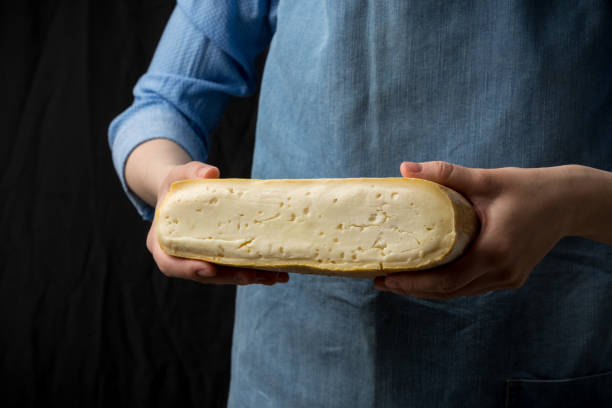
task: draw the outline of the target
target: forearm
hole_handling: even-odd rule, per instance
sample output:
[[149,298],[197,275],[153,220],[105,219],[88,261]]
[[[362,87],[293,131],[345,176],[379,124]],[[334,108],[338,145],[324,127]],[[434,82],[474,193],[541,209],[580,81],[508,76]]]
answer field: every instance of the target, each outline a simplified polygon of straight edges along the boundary
[[580,236],[612,245],[612,173],[584,166],[572,165],[570,166],[563,166],[567,185],[570,219],[568,235]]
[[136,147],[128,157],[125,167],[125,180],[130,189],[139,197],[150,205],[155,207],[157,199],[157,193],[162,182],[171,168],[192,161],[187,152],[176,143],[167,139],[154,139],[143,143]]

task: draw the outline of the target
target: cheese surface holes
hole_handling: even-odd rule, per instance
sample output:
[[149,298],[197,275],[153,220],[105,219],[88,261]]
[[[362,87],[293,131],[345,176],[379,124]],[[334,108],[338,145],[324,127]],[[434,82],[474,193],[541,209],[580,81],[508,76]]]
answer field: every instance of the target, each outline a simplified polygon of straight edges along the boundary
[[425,269],[451,261],[463,252],[477,232],[478,222],[471,205],[459,194],[447,188],[425,180],[404,178],[357,178],[353,179],[257,180],[245,179],[203,179],[175,182],[156,212],[156,232],[161,248],[170,255],[205,260],[215,263],[270,270],[361,277],[372,277],[394,272]]

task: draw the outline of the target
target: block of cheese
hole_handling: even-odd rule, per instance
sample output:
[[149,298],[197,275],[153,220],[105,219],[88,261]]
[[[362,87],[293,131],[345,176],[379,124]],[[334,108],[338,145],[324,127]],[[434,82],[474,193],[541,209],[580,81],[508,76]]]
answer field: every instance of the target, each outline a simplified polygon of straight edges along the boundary
[[255,180],[251,179],[200,179],[175,182],[156,212],[156,231],[160,247],[170,255],[203,260],[215,263],[261,269],[370,278],[394,272],[426,269],[449,262],[461,255],[478,231],[478,220],[470,203],[458,193],[444,186],[420,179],[400,178],[350,178],[340,179]]

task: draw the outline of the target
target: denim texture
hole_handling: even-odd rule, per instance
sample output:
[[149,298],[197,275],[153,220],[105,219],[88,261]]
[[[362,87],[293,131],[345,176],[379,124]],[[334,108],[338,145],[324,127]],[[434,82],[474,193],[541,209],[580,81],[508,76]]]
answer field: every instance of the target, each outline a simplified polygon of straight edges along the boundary
[[[143,117],[153,106],[173,113],[180,124],[157,136],[177,139],[196,157],[205,157],[206,135],[217,119],[227,96],[246,94],[252,89],[254,55],[270,44],[261,91],[253,170],[254,178],[375,177],[398,176],[401,161],[444,160],[472,167],[537,167],[576,163],[612,171],[612,9],[609,1],[548,1],[506,0],[449,2],[425,0],[356,1],[340,0],[211,2],[180,2],[162,40],[151,69],[138,83],[136,103],[112,124],[110,140],[119,174],[129,151],[151,133]],[[538,264],[522,289],[444,301],[422,300],[376,291],[369,280],[292,275],[290,283],[271,287],[250,286],[238,288],[229,407],[417,407],[612,406],[612,247],[576,237],[567,237]]]

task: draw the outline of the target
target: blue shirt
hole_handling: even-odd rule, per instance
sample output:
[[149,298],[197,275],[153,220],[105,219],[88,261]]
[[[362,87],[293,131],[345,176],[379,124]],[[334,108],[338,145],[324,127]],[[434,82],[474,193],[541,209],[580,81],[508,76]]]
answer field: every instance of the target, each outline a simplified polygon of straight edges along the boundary
[[[136,85],[134,104],[113,122],[108,133],[114,162],[126,192],[143,217],[151,220],[153,210],[128,190],[122,173],[126,158],[140,142],[159,137],[176,141],[196,160],[205,161],[209,135],[230,96],[248,95],[255,88],[255,57],[269,46],[262,84],[252,175],[257,178],[367,177],[398,176],[401,161],[444,160],[472,167],[537,167],[576,163],[612,171],[612,8],[608,0],[575,2],[562,0],[535,3],[528,0],[507,0],[447,2],[426,0],[354,1],[341,0],[217,1],[178,1],[149,69]],[[578,406],[612,406],[612,247],[575,237],[563,239],[535,268],[523,288],[446,301],[421,300],[376,291],[369,280],[294,275],[287,285],[239,287],[237,294],[229,407],[399,407]]]

